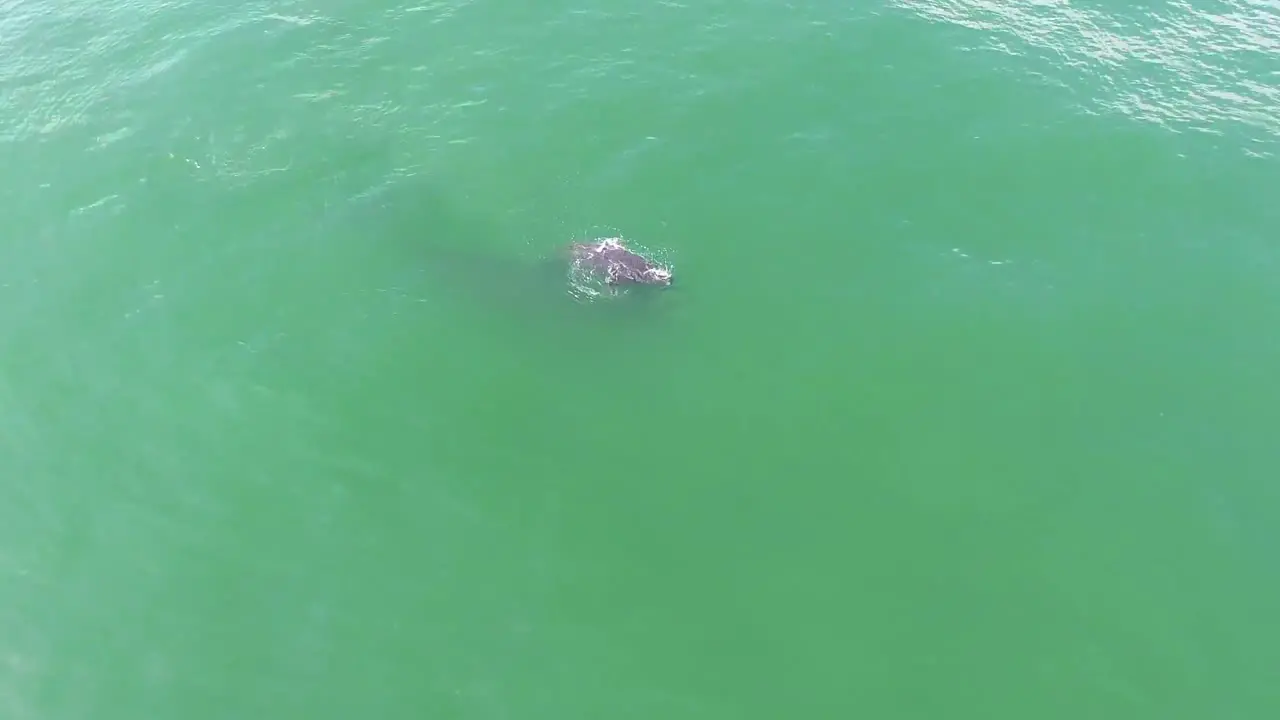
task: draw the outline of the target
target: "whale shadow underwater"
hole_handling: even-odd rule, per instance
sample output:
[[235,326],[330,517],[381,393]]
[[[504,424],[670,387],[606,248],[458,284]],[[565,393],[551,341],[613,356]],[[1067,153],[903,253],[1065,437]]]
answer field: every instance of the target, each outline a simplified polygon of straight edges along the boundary
[[599,239],[562,237],[519,253],[510,249],[515,233],[504,231],[499,225],[462,210],[421,181],[404,180],[366,199],[354,215],[355,231],[384,245],[406,277],[401,285],[424,302],[458,306],[463,315],[473,317],[477,311],[496,321],[511,320],[548,332],[635,332],[661,315],[665,297],[672,292],[669,272],[663,282],[646,282],[647,275],[663,276],[638,255],[591,267],[592,258],[610,256],[618,251],[607,247],[593,254],[585,245]]

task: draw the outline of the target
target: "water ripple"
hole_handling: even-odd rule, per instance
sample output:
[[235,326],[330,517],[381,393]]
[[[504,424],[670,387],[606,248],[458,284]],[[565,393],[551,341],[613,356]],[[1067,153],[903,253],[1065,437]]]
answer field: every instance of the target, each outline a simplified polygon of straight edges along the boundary
[[73,0],[54,5],[28,2],[0,2],[0,141],[15,141],[48,135],[63,128],[108,123],[116,126],[102,129],[100,134],[129,133],[104,116],[129,114],[120,108],[122,91],[148,83],[189,59],[193,49],[233,28],[269,17],[272,3],[267,0],[256,10],[252,4],[243,12],[228,14],[198,3],[145,0],[107,4]]
[[1082,81],[1105,88],[1093,101],[1096,111],[1117,112],[1174,129],[1224,133],[1229,125],[1240,128],[1256,142],[1273,142],[1280,133],[1280,88],[1274,83],[1280,72],[1280,4],[1269,0],[1229,0],[1198,8],[1183,0],[1177,0],[1159,8],[1127,7],[1122,12],[1054,0],[1013,3],[990,0],[894,0],[895,4],[931,20],[950,23],[985,32],[980,48],[1020,55],[1038,55],[1060,66],[1051,74],[1077,90]]

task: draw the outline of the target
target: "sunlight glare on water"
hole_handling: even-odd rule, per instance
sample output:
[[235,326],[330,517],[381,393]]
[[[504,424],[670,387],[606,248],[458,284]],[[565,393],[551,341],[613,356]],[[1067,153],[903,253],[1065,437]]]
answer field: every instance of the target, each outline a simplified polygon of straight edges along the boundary
[[[1101,93],[1081,101],[1084,109],[1117,112],[1170,127],[1224,133],[1223,124],[1245,126],[1253,141],[1273,144],[1280,133],[1280,68],[1275,61],[1280,49],[1280,5],[1274,2],[1223,0],[1195,3],[1181,1],[1152,5],[1108,7],[1100,4],[1045,0],[1034,2],[1008,2],[988,0],[894,0],[894,4],[927,18],[976,30],[973,49],[1043,57],[1047,77],[1070,88]],[[1256,148],[1258,154],[1275,152]]]

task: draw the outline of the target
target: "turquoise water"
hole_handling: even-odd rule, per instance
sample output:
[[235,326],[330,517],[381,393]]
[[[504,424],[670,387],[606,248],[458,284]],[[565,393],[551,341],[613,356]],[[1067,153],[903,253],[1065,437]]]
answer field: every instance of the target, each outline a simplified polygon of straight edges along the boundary
[[[900,2],[847,9],[828,3],[102,3],[0,1],[0,500],[0,717],[7,718],[779,718],[1268,718],[1280,711],[1278,411],[1280,210],[1280,8],[1273,2],[1126,3]],[[673,264],[677,284],[664,292],[577,303],[542,260],[573,239],[621,234]]]

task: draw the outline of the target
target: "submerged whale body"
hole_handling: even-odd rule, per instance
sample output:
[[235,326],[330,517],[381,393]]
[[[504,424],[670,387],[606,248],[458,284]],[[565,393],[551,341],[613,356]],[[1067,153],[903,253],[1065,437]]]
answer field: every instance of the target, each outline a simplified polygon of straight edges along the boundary
[[484,248],[481,243],[429,243],[419,246],[415,268],[417,302],[448,310],[439,316],[446,322],[456,319],[468,325],[468,332],[488,332],[491,322],[509,332],[508,322],[517,324],[522,336],[541,336],[547,347],[575,347],[583,350],[600,342],[629,344],[657,329],[666,312],[670,273],[635,253],[601,241],[563,242],[535,255]]
[[672,281],[671,270],[654,262],[629,248],[618,237],[568,243],[532,261],[466,247],[434,246],[427,250],[425,268],[439,287],[454,287],[460,292],[481,296],[486,302],[532,310],[529,304],[540,305],[566,296],[580,302],[617,297],[628,287],[668,287]]

